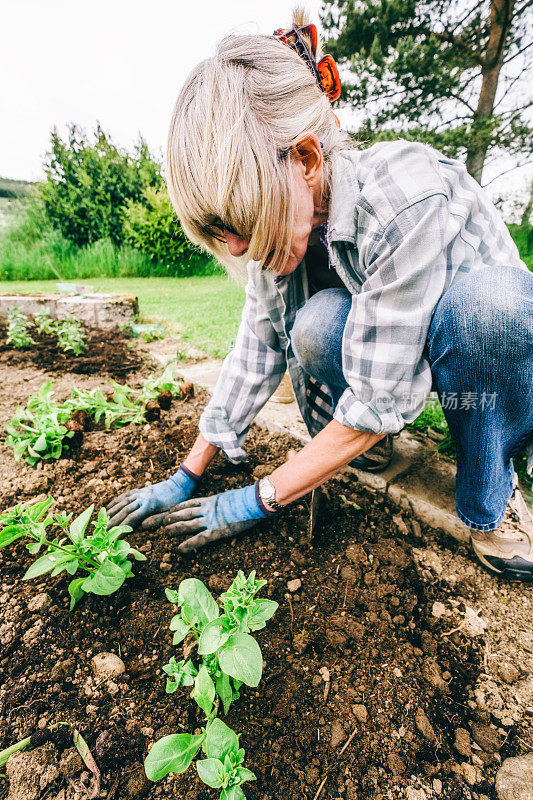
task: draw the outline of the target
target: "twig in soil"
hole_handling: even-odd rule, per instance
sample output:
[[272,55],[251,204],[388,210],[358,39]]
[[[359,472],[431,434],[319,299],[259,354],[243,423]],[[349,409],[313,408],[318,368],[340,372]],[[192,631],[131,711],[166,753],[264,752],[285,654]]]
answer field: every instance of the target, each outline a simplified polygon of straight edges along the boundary
[[291,635],[293,635],[294,614],[290,594],[287,593],[285,596],[289,604],[291,617]]
[[355,736],[357,731],[356,727],[340,751],[338,755],[339,759],[341,757],[346,750]]
[[341,607],[345,608],[346,607],[346,603],[348,588],[348,579],[346,582],[345,595],[344,593],[343,606]]
[[318,800],[319,797],[326,783],[327,779],[327,774],[322,781],[315,795],[313,800]]

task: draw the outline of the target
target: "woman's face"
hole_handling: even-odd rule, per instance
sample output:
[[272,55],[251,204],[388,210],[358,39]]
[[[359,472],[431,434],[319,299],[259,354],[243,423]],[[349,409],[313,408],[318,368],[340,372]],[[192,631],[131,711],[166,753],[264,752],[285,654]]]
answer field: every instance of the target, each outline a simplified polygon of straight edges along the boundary
[[[296,146],[290,162],[295,202],[294,224],[292,234],[289,259],[283,270],[276,272],[280,275],[289,275],[298,267],[305,255],[309,244],[315,244],[318,240],[318,228],[327,220],[327,209],[321,200],[321,182],[323,163],[320,144],[315,134],[306,134]],[[226,244],[231,255],[239,257],[245,254],[250,242],[229,231],[225,231]],[[268,265],[273,253],[269,253],[264,266]]]

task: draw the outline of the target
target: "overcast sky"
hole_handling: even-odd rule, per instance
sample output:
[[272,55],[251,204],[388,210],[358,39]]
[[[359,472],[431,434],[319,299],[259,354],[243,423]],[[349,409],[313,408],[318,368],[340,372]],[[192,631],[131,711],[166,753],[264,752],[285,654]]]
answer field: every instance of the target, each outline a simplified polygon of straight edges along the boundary
[[[130,146],[140,130],[153,149],[164,147],[172,107],[182,83],[194,65],[212,53],[216,41],[232,29],[270,34],[277,28],[288,24],[293,3],[284,0],[113,0],[0,0],[0,120],[0,175],[14,178],[35,179],[41,176],[41,163],[48,146],[50,129],[75,122],[91,130],[97,119],[118,144]],[[319,0],[308,0],[306,4],[318,21]]]
[[[295,0],[122,0],[0,0],[0,76],[0,176],[33,180],[42,177],[41,167],[53,125],[64,133],[66,124],[72,121],[92,131],[97,119],[119,145],[131,147],[140,131],[154,151],[164,148],[171,110],[181,85],[193,65],[211,54],[217,40],[231,30],[271,34],[275,28],[287,26]],[[518,189],[526,184],[523,170],[506,176],[501,187],[508,187],[510,180]],[[305,0],[317,24],[320,0]]]

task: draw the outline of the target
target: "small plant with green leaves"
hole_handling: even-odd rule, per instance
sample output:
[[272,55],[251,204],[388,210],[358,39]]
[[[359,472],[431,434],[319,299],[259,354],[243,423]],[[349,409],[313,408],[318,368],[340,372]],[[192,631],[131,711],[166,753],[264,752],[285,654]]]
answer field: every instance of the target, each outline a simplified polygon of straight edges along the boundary
[[180,644],[189,636],[195,640],[198,648],[197,665],[191,659],[178,661],[173,656],[163,669],[167,676],[166,693],[174,693],[180,686],[192,688],[191,695],[203,713],[206,721],[199,734],[180,733],[163,737],[154,744],[145,761],[145,771],[150,780],[159,780],[171,772],[182,773],[189,767],[201,747],[206,758],[196,762],[198,774],[206,785],[221,790],[220,800],[243,800],[245,796],[242,785],[256,776],[243,765],[245,750],[239,747],[239,736],[217,717],[221,703],[225,714],[239,697],[242,684],[256,688],[262,676],[262,653],[251,633],[263,628],[279,606],[272,600],[255,598],[257,593],[267,582],[255,579],[255,570],[247,577],[240,570],[230,588],[219,597],[220,606],[202,582],[194,578],[184,579],[176,590],[166,589],[166,597],[180,608],[171,621],[170,628],[174,633],[173,644]]
[[[71,423],[80,412],[94,418],[96,423],[103,421],[106,428],[119,427],[129,424],[141,424],[147,421],[150,403],[157,406],[157,411],[169,407],[172,397],[180,393],[180,382],[175,382],[172,377],[173,366],[169,365],[159,378],[148,378],[140,392],[111,380],[111,392],[105,393],[99,388],[92,390],[81,390],[74,386],[70,398],[61,404],[55,403],[50,381],[43,384],[36,394],[30,396],[26,407],[19,407],[6,428],[8,435],[5,443],[12,448],[17,462],[23,458],[33,467],[41,460],[57,460],[65,450],[81,442],[83,425]],[[157,397],[157,403],[149,398]]]
[[53,334],[55,328],[56,320],[52,318],[47,308],[43,308],[41,311],[34,315],[34,320],[37,330],[40,335],[45,334]]
[[8,320],[7,343],[17,349],[21,349],[35,343],[28,330],[29,324],[28,317],[17,308],[19,307],[13,307],[7,311]]
[[71,352],[76,356],[84,352],[86,345],[86,338],[79,321],[71,317],[66,317],[55,322],[54,331],[57,336],[59,348],[64,352]]
[[73,411],[66,405],[57,405],[52,399],[53,394],[50,382],[46,382],[40,388],[36,394],[30,396],[26,407],[18,407],[13,418],[6,425],[7,435],[6,444],[12,447],[15,459],[18,463],[23,457],[29,465],[34,466],[41,460],[57,460],[68,446],[68,439],[72,439],[74,432],[68,429],[66,425]]
[[144,403],[155,400],[159,400],[162,396],[166,396],[170,398],[179,396],[182,383],[182,379],[174,380],[174,376],[175,364],[171,361],[159,377],[149,377],[145,382],[140,395]]
[[[145,561],[145,556],[120,537],[132,530],[130,526],[117,526],[107,529],[109,518],[104,508],[91,523],[93,530],[88,530],[95,506],[90,506],[74,519],[71,514],[60,513],[49,517],[47,513],[54,500],[50,498],[30,506],[21,504],[0,515],[0,549],[23,537],[29,538],[27,549],[34,556],[44,548],[45,552],[29,567],[24,576],[25,581],[50,573],[54,577],[64,572],[73,577],[80,570],[88,574],[75,578],[69,583],[70,609],[86,593],[104,596],[111,594],[118,590],[127,578],[132,577],[131,557],[138,561]],[[51,531],[57,531],[51,539]]]

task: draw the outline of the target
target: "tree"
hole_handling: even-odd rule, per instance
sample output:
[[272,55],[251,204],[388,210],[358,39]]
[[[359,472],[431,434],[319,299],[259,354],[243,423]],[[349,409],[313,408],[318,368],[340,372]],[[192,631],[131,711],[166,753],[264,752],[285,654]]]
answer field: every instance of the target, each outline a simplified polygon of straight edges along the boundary
[[326,47],[340,64],[347,66],[343,99],[365,112],[357,136],[369,140],[403,137],[426,141],[452,156],[465,155],[468,172],[480,182],[488,152],[493,158],[502,150],[523,162],[530,158],[533,147],[533,130],[528,120],[528,110],[532,104],[527,75],[531,61],[533,41],[533,0],[324,0],[322,24],[331,37]]

